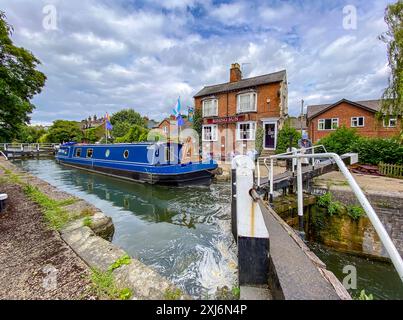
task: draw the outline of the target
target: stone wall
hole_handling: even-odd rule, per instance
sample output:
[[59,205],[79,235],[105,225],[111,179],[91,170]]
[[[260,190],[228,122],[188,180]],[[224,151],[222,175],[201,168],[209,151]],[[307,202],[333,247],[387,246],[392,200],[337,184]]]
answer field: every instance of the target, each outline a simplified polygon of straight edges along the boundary
[[[370,192],[366,192],[367,197],[392,240],[401,256],[403,256],[403,196],[395,193]],[[362,217],[358,223],[366,225],[363,233],[362,246],[362,252],[368,254],[376,256],[387,257],[386,251],[377,235],[375,230],[367,217]],[[360,205],[355,195],[352,191],[339,189],[333,186],[330,190],[333,200],[337,200],[346,205]],[[322,188],[314,188],[313,190],[317,195],[328,191],[328,189]]]

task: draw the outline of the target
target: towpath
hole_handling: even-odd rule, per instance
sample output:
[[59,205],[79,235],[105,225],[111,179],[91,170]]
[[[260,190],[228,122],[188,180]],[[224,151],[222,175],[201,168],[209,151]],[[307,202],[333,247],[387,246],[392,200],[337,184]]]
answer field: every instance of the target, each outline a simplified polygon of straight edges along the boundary
[[0,169],[0,193],[7,193],[9,198],[6,210],[0,214],[0,299],[96,299],[91,291],[90,271],[88,267],[61,238],[58,232],[51,230],[45,222],[40,208],[26,197],[20,185],[4,180],[5,173]]

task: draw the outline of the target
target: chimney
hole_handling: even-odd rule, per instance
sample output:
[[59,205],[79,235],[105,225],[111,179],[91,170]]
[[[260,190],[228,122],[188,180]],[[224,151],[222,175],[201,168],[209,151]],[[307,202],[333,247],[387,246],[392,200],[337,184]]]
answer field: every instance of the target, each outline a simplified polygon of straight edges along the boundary
[[231,63],[230,76],[230,82],[236,82],[241,80],[242,78],[242,74],[239,63],[233,63],[232,65]]

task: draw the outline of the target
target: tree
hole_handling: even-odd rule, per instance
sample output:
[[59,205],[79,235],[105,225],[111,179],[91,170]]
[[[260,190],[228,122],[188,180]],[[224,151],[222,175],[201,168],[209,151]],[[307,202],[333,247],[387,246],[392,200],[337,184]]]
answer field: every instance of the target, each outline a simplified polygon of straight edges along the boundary
[[200,108],[195,108],[193,118],[193,123],[192,128],[196,131],[199,136],[199,140],[201,141],[202,135],[202,123],[203,119],[202,116],[202,112]]
[[125,135],[130,130],[131,124],[128,122],[125,121],[121,122],[117,122],[113,125],[112,134],[113,137],[121,137]]
[[46,81],[46,76],[35,68],[41,63],[33,54],[25,49],[14,46],[10,38],[13,28],[6,22],[4,12],[0,12],[0,141],[9,141],[15,138],[21,126],[30,122],[29,115],[35,107],[30,101],[35,95],[40,93]]
[[18,134],[17,133],[16,138],[19,142],[26,143],[35,143],[39,142],[40,137],[46,133],[46,130],[41,126],[28,126],[24,124],[24,125],[20,126],[20,128]]
[[114,113],[111,117],[111,121],[112,125],[116,125],[118,123],[128,122],[130,125],[137,125],[141,127],[146,127],[147,125],[146,121],[139,113],[132,109],[124,109]]
[[290,144],[290,140],[292,137],[292,147],[298,147],[298,141],[301,137],[301,133],[297,130],[286,123],[281,130],[279,130],[277,139],[277,143],[276,152],[277,154],[286,152],[287,148],[289,148]]
[[46,138],[47,142],[58,143],[72,141],[81,142],[83,138],[83,134],[81,130],[80,123],[75,121],[57,120],[52,123],[54,124],[49,128]]
[[127,143],[136,142],[147,141],[148,129],[137,125],[133,125],[125,135],[117,138],[114,140],[118,143]]
[[387,44],[388,58],[389,66],[391,70],[391,74],[389,78],[389,86],[385,90],[383,94],[382,105],[382,112],[388,115],[399,116],[403,116],[403,37],[403,0],[399,0],[394,4],[388,5],[385,11],[385,21],[388,26],[388,31],[379,37]]

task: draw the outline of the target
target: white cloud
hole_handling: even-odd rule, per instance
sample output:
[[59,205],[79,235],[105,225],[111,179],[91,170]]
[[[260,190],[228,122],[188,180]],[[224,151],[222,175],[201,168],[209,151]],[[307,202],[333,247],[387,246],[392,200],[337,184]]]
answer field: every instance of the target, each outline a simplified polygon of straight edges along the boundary
[[[236,61],[242,63],[247,77],[285,69],[288,75],[290,112],[296,114],[299,110],[300,100],[304,99],[309,104],[330,102],[343,97],[354,99],[378,98],[387,82],[388,71],[385,45],[377,38],[385,29],[383,17],[386,0],[377,2],[373,5],[357,1],[359,16],[358,30],[348,30],[342,29],[342,6],[326,8],[326,4],[291,2],[255,3],[240,0],[228,3],[215,4],[211,1],[188,0],[184,1],[172,0],[161,2],[148,2],[136,7],[132,2],[103,0],[42,1],[17,0],[3,3],[2,7],[15,29],[13,39],[16,44],[28,48],[43,62],[40,68],[49,77],[44,91],[33,100],[37,107],[32,116],[34,122],[50,122],[60,117],[78,120],[94,114],[112,113],[124,107],[132,107],[144,114],[159,120],[170,113],[179,95],[184,106],[193,104],[192,96],[204,86],[228,81],[230,64]],[[48,3],[54,3],[58,11],[58,31],[47,31],[42,28],[42,6]]]

